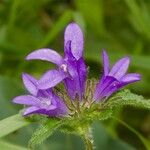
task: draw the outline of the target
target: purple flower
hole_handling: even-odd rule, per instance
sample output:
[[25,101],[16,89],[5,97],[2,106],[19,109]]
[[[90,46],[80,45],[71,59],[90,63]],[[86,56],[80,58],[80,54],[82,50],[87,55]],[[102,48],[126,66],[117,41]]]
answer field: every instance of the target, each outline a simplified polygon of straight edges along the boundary
[[126,85],[140,80],[141,78],[141,76],[140,75],[136,73],[132,73],[126,74],[128,67],[129,67],[130,59],[129,57],[125,57],[116,62],[116,63],[112,68],[110,71],[109,63],[109,59],[107,54],[106,51],[103,50],[102,54],[103,58],[104,72],[101,79],[96,86],[95,92],[94,95],[94,100],[97,100],[95,101],[106,99],[112,94]]
[[53,63],[57,65],[57,69],[48,71],[45,73],[39,81],[38,86],[39,89],[47,89],[53,87],[57,84],[61,82],[63,80],[65,84],[66,89],[72,100],[76,98],[76,95],[80,99],[82,99],[85,89],[85,84],[87,73],[87,71],[85,63],[83,57],[83,35],[81,30],[79,26],[75,23],[70,23],[66,28],[64,35],[64,57],[60,56],[56,51],[46,48],[37,50],[29,54],[26,58],[28,60],[38,59],[48,61]]
[[28,91],[32,94],[30,95],[22,95],[15,98],[13,100],[14,103],[26,105],[28,106],[23,113],[24,116],[31,114],[41,114],[56,117],[60,117],[66,115],[68,110],[67,109],[66,105],[63,102],[51,89],[43,90],[39,90],[37,86],[38,81],[36,79],[29,75],[24,73],[22,76],[23,82]]

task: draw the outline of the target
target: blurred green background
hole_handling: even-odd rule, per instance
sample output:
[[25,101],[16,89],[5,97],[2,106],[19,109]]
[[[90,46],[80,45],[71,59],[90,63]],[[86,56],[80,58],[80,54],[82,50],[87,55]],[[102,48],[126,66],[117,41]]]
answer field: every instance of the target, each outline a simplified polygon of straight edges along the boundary
[[[102,73],[101,54],[102,47],[108,50],[112,64],[121,57],[127,55],[131,56],[132,60],[129,71],[142,74],[142,81],[133,85],[127,86],[134,92],[140,94],[147,98],[150,98],[150,88],[149,90],[150,77],[150,0],[68,0],[0,0],[0,120],[16,113],[23,107],[21,106],[17,106],[11,103],[12,98],[25,92],[23,88],[21,77],[21,73],[24,72],[30,73],[36,77],[40,77],[45,71],[55,66],[49,63],[40,61],[32,61],[28,62],[24,60],[25,56],[32,51],[44,47],[49,47],[63,54],[63,33],[66,25],[71,22],[74,21],[78,23],[84,31],[85,41],[85,54],[86,62],[89,67],[89,78],[99,78],[99,74]],[[136,149],[141,150],[145,149],[142,143],[137,136],[124,126],[113,120],[95,123],[93,126],[96,150],[132,150]],[[118,117],[141,133],[145,138],[150,139],[150,114],[148,111],[130,108],[124,108],[118,113]],[[45,142],[39,149],[44,150],[71,150],[84,149],[82,141],[77,136],[67,135],[57,133]],[[27,147],[27,143],[31,135],[34,130],[35,126],[31,126],[22,129],[0,140],[0,149],[7,150],[25,150]],[[15,145],[17,145],[23,146],[21,147]]]

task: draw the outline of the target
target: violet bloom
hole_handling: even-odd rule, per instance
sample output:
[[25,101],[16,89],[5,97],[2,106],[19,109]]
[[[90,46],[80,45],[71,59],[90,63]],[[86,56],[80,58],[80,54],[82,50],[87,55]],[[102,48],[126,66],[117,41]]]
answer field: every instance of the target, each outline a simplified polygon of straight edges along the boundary
[[109,59],[107,54],[106,51],[103,50],[102,54],[103,58],[104,72],[101,79],[98,83],[95,90],[94,96],[94,100],[97,100],[95,101],[106,99],[112,94],[126,85],[140,80],[141,78],[141,76],[140,75],[136,73],[132,73],[126,74],[127,70],[129,66],[130,61],[129,57],[125,57],[116,62],[116,63],[112,68],[110,71],[109,63]]
[[87,71],[85,63],[83,57],[83,43],[84,43],[83,39],[83,35],[81,30],[79,26],[75,23],[70,23],[66,28],[64,35],[64,57],[60,56],[56,51],[46,48],[37,50],[29,54],[26,58],[28,60],[38,59],[48,61],[53,63],[57,65],[57,69],[48,71],[45,73],[39,81],[38,86],[39,89],[45,89],[53,87],[59,83],[63,80],[65,84],[66,89],[71,98],[71,99],[75,99],[77,97],[81,100],[83,96],[85,89],[85,84],[87,73]]
[[22,95],[15,98],[13,100],[14,103],[26,105],[28,106],[23,113],[24,116],[31,114],[41,114],[55,117],[59,117],[63,116],[67,114],[67,108],[61,99],[56,95],[55,94],[51,89],[43,90],[38,90],[37,85],[38,81],[34,78],[31,76],[27,74],[23,74],[22,76],[24,84],[27,89],[31,94],[32,95]]

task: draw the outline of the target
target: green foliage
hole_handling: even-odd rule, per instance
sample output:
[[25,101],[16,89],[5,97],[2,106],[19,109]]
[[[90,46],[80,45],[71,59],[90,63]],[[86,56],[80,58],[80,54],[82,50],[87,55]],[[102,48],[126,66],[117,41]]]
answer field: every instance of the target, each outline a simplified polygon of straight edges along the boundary
[[[97,122],[92,125],[93,136],[94,140],[94,144],[95,150],[110,150],[108,149],[117,150],[135,150],[133,147],[127,144],[121,140],[120,140],[116,138],[112,138],[109,133],[108,134],[104,126],[99,122]],[[83,144],[83,142],[78,136],[69,134],[65,134],[58,131],[57,131],[45,142],[44,143],[45,146],[43,150],[47,149],[54,150],[85,150],[85,148]],[[38,149],[38,147],[35,148]]]
[[8,149],[15,150],[27,150],[29,149],[16,145],[12,144],[8,142],[2,140],[1,139],[0,144],[1,149],[6,150],[10,150]]
[[61,126],[61,123],[62,121],[58,119],[52,118],[47,118],[49,119],[45,119],[47,120],[38,128],[37,129],[33,134],[30,141],[29,142],[29,147],[34,147],[36,145],[40,144],[44,141],[50,136],[51,136],[56,129],[60,126]]
[[150,142],[145,138],[137,131],[126,123],[115,117],[116,115],[117,110],[120,110],[120,108],[129,106],[137,108],[150,110],[150,100],[147,100],[142,97],[144,96],[140,96],[132,93],[128,90],[124,90],[120,92],[119,92],[116,94],[105,103],[107,104],[104,104],[104,113],[103,111],[104,115],[106,110],[106,113],[111,112],[110,118],[113,118],[126,127],[138,137],[142,142],[147,150],[149,150],[150,148]]
[[0,134],[0,138],[6,136],[6,135],[11,133],[17,130],[30,124],[30,122],[24,118],[19,114],[12,116],[7,118],[0,121],[0,132],[1,130]]
[[130,106],[138,108],[146,109],[150,110],[150,100],[147,100],[142,97],[144,96],[140,96],[132,93],[128,90],[124,90],[120,92],[115,95],[110,99],[109,99],[107,104],[105,105],[109,105],[106,107],[110,107],[112,110],[125,106]]
[[[94,123],[94,125],[92,125],[92,128],[94,140],[95,141],[94,144],[96,150],[103,149],[101,150],[106,150],[111,148],[116,149],[120,149],[127,150],[125,149],[134,150],[134,148],[117,139],[113,139],[112,136],[111,138],[104,128],[100,123]],[[47,142],[49,143],[49,147],[53,150],[60,150],[58,149],[65,150],[74,150],[79,149],[84,150],[83,143],[81,143],[81,139],[77,138],[75,135],[69,134],[63,134],[60,132],[55,132]],[[110,145],[106,144],[109,142],[110,142]],[[44,142],[45,144],[47,143],[45,142]],[[38,144],[37,142],[36,144]],[[33,146],[35,146],[34,144]],[[42,137],[42,134],[41,135]],[[38,141],[38,138],[37,139]],[[37,150],[37,147],[36,148]]]
[[[97,110],[92,112],[96,113],[94,114],[95,115],[91,117],[95,119],[98,118],[99,120],[103,120],[108,119],[116,115],[117,111],[121,109],[120,108],[129,106],[132,107],[143,109],[145,109],[150,110],[150,100],[147,100],[143,98],[143,97],[132,93],[128,90],[124,90],[120,92],[119,92],[106,101],[102,102],[102,104],[96,108]],[[95,116],[97,117],[94,117]]]

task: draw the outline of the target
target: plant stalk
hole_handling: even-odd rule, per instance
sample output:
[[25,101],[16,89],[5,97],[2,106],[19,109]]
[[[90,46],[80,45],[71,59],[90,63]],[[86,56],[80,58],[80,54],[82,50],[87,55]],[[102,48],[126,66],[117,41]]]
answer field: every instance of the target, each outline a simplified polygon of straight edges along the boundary
[[92,131],[90,127],[85,134],[83,138],[85,144],[86,150],[94,150],[93,142]]

